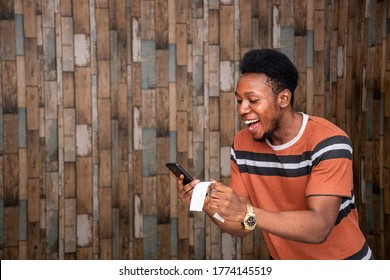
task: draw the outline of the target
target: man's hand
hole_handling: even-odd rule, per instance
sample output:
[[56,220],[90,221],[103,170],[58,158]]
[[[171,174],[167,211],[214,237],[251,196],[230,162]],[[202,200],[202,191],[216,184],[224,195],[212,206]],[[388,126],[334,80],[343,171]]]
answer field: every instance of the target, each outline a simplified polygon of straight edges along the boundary
[[209,210],[213,213],[217,213],[227,221],[237,222],[241,223],[246,214],[246,205],[234,191],[231,187],[226,186],[219,182],[212,180],[212,184],[210,186],[208,196],[208,206]]
[[194,186],[201,181],[198,180],[195,180],[188,184],[183,186],[183,182],[184,176],[185,175],[181,174],[177,181],[177,194],[178,198],[182,201],[188,206],[190,205],[192,195]]

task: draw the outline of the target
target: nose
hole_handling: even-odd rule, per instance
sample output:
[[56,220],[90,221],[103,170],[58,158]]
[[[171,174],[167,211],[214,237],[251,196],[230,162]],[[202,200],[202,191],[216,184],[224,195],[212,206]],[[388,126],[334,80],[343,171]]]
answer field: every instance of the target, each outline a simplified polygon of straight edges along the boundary
[[250,112],[251,109],[250,108],[249,102],[248,102],[244,100],[243,100],[239,103],[237,103],[237,109],[238,113],[242,116]]

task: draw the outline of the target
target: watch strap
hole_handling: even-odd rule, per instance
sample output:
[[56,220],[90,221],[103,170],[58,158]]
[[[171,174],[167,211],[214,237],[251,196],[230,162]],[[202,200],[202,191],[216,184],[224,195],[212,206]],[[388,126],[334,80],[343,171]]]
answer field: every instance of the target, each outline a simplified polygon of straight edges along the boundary
[[255,229],[256,225],[256,217],[254,213],[253,207],[251,204],[247,204],[246,207],[247,207],[247,211],[242,223],[242,226],[245,231],[251,231]]

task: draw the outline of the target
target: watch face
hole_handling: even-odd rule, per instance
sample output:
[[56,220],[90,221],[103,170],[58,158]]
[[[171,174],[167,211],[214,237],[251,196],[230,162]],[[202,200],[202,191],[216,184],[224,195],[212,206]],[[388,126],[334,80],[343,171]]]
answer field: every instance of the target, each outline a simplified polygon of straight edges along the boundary
[[249,216],[246,221],[247,226],[251,227],[255,227],[256,225],[256,220],[255,216]]

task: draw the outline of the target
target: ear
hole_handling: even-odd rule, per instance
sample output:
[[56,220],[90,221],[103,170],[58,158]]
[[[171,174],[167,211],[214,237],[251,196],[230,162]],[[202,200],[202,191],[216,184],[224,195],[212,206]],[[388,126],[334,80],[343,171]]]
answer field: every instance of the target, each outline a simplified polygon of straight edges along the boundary
[[290,90],[286,89],[285,89],[281,92],[280,92],[278,96],[279,106],[283,109],[289,106],[291,101],[291,94]]

